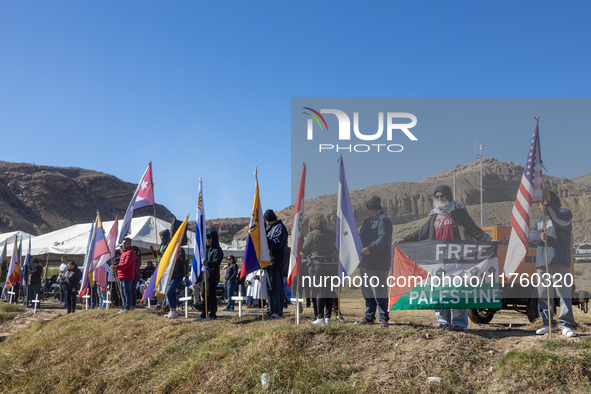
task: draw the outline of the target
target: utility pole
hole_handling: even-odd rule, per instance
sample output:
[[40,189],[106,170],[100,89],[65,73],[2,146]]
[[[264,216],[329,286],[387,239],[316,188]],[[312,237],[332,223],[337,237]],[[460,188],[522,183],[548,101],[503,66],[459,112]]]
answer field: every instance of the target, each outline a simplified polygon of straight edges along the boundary
[[475,153],[476,159],[480,159],[480,207],[481,215],[480,226],[482,227],[484,226],[483,221],[483,149],[484,145],[480,145],[480,154],[476,153],[477,152],[476,147],[477,142],[475,139]]

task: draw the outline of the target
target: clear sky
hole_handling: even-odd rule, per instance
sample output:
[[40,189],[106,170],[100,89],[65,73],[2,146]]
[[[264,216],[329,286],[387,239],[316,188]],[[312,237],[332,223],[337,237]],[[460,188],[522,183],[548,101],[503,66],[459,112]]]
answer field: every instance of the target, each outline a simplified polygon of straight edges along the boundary
[[[149,162],[153,161],[156,200],[182,219],[189,212],[194,219],[198,178],[202,177],[207,218],[251,216],[254,167],[258,167],[263,208],[282,209],[291,203],[290,161],[291,97],[571,97],[590,96],[590,2],[521,1],[377,1],[251,2],[147,1],[4,1],[0,2],[0,104],[1,160],[59,166],[74,166],[105,172],[136,184]],[[418,180],[473,159],[473,136],[460,136],[469,153],[457,156],[457,162],[439,169],[441,161],[434,157],[431,167],[408,167],[403,180]],[[572,149],[589,140],[589,132],[568,133],[564,132],[565,146],[552,147],[569,159]],[[485,150],[485,155],[523,163],[533,128],[526,129],[525,144],[513,158]],[[572,178],[591,172],[591,166],[572,165],[550,175]],[[510,138],[515,131],[500,131],[496,138]],[[479,142],[486,143],[487,135],[475,135]]]

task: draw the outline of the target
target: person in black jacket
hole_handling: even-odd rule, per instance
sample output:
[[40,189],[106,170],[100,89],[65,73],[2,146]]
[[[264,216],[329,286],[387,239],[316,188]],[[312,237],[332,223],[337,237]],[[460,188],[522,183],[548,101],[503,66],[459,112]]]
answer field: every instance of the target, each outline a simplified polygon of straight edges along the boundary
[[266,289],[267,287],[267,311],[264,318],[271,319],[275,319],[283,316],[283,306],[282,308],[284,294],[283,287],[283,269],[286,262],[287,254],[287,248],[288,232],[284,224],[277,217],[273,210],[269,209],[264,213],[263,217],[267,226],[266,234],[269,250],[271,264],[264,268],[267,274]]
[[41,285],[41,279],[43,271],[42,267],[39,260],[36,258],[32,261],[32,266],[29,270],[28,274],[27,303],[27,307],[31,306],[33,300],[37,299],[40,295]]
[[[364,319],[354,325],[369,325],[375,322],[376,308],[379,313],[380,327],[388,327],[389,316],[388,307],[388,299],[386,281],[390,269],[392,258],[392,223],[385,214],[381,206],[381,199],[374,195],[366,203],[366,207],[369,218],[364,221],[360,233],[360,237],[363,248],[361,252],[362,256],[359,266],[361,277],[368,276],[368,285],[362,287],[362,293],[365,299],[366,309]],[[377,277],[379,281],[377,286],[369,285],[371,277]]]
[[236,289],[238,285],[239,275],[238,264],[237,266],[235,258],[232,254],[228,258],[228,267],[225,276],[226,285],[227,293],[227,306],[223,311],[233,311],[235,306],[235,302],[232,298]]
[[[433,204],[434,208],[431,212],[428,220],[422,227],[406,237],[394,240],[394,243],[414,242],[425,240],[464,240],[466,234],[475,240],[480,241],[490,241],[491,237],[478,227],[468,213],[464,205],[454,200],[450,186],[445,185],[439,185],[434,192],[434,200]],[[438,320],[440,328],[456,331],[464,331],[468,325],[468,309],[441,309],[436,311],[436,316]]]
[[[223,251],[220,245],[217,230],[210,230],[206,236],[206,256],[207,260],[203,262],[204,267],[207,267],[205,272],[204,270],[201,275],[205,275],[205,280],[207,280],[207,312],[211,320],[216,319],[217,307],[216,289],[220,279],[220,267],[223,257]],[[202,308],[201,316],[193,321],[207,321],[206,308]],[[203,286],[202,298],[205,300],[205,286]]]
[[79,269],[74,261],[69,261],[67,267],[67,272],[65,276],[65,287],[67,292],[66,301],[67,309],[67,313],[74,313],[76,309],[77,294],[82,276],[82,273]]

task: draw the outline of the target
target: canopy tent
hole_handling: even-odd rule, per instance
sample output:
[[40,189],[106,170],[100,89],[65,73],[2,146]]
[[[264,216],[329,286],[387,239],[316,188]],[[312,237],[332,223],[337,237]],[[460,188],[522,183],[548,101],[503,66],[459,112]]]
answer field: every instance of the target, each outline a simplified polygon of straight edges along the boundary
[[14,237],[15,235],[24,240],[28,240],[29,235],[33,240],[36,236],[30,234],[19,230],[20,231],[16,231],[0,234],[0,249],[4,248],[4,244],[8,242],[8,245],[10,252],[9,256],[12,252],[13,247],[14,243]]
[[[32,249],[30,253],[34,256],[51,254],[58,255],[84,255],[86,251],[91,223],[75,225],[36,237],[32,236],[31,243]],[[156,248],[160,241],[159,232],[165,229],[171,230],[171,223],[159,219],[155,222],[153,216],[146,216],[132,219],[129,237],[132,239],[132,245],[138,247],[144,253],[149,253],[150,244]],[[10,257],[12,252],[15,233],[19,233],[19,237],[24,234],[22,254],[26,253],[28,234],[23,232],[14,232],[0,235],[0,241],[4,235],[9,240],[7,253]],[[225,256],[232,254],[238,257],[242,257],[245,251],[225,244],[221,244]],[[194,232],[187,231],[188,244],[185,250],[188,255],[192,255]],[[102,224],[107,237],[114,221],[107,221]],[[119,227],[123,221],[119,220]]]

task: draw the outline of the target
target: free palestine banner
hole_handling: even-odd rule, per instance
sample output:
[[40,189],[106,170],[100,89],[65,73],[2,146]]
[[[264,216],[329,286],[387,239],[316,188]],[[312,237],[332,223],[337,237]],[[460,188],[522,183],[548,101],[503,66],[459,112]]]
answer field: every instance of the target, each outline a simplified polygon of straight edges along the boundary
[[489,242],[463,241],[427,241],[423,242],[396,244],[394,248],[394,254],[392,272],[388,285],[390,289],[389,310],[448,309],[490,309],[502,307],[501,296],[498,280],[499,276],[497,246]]

